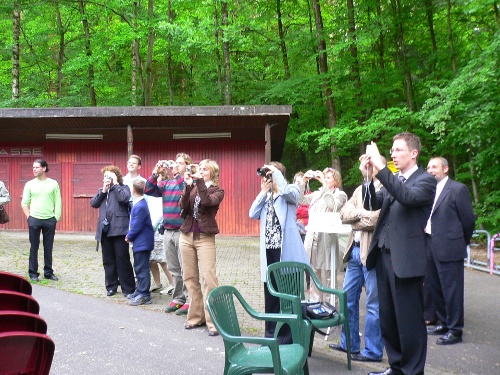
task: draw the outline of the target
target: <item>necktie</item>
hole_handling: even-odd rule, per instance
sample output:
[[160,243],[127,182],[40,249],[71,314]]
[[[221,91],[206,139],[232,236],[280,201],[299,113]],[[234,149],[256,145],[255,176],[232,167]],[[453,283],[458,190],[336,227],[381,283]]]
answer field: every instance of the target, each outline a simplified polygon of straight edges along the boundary
[[404,183],[406,180],[406,178],[402,175],[398,175],[398,178],[400,182]]

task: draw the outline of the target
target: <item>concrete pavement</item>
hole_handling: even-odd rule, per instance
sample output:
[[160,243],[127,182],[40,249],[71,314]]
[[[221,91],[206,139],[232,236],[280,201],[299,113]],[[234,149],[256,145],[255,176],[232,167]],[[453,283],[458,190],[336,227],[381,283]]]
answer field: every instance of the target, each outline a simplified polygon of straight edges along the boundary
[[[57,233],[54,248],[54,272],[61,279],[57,282],[44,280],[34,286],[33,295],[41,303],[41,314],[48,324],[48,333],[57,344],[51,374],[193,374],[221,374],[224,366],[224,349],[221,337],[209,337],[205,328],[188,331],[183,328],[185,318],[162,312],[172,297],[153,293],[153,304],[136,307],[130,306],[120,293],[112,297],[105,297],[104,276],[100,252],[96,253],[93,235],[73,235]],[[426,374],[500,374],[500,347],[498,311],[500,307],[500,278],[476,271],[466,270],[466,320],[463,343],[447,347],[435,345],[436,336],[429,336]],[[255,309],[263,312],[263,293],[259,275],[258,238],[217,236],[217,271],[220,285],[234,285]],[[356,375],[384,369],[388,366],[386,356],[382,363],[366,363],[353,362],[353,371],[347,371],[345,355],[328,349],[328,343],[339,341],[339,329],[335,329],[328,341],[317,336],[309,366],[311,374],[339,373]],[[27,276],[29,249],[27,233],[0,231],[0,269]],[[262,324],[246,318],[242,320],[243,329],[251,335],[262,335]],[[339,274],[338,285],[342,284],[343,275]],[[166,284],[166,277],[162,274],[162,282]],[[365,312],[361,311],[361,323]],[[43,262],[42,251],[39,260]]]

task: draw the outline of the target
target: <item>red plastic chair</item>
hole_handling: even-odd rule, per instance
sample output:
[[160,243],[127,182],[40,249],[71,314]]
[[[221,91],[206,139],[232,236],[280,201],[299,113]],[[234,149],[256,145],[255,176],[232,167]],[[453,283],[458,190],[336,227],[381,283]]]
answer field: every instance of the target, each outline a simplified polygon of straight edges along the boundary
[[4,311],[0,311],[0,333],[10,332],[17,331],[24,331],[45,334],[47,333],[47,324],[39,315],[26,312],[17,311],[9,310]]
[[38,375],[48,375],[50,370],[54,354],[55,345],[48,335],[38,333],[26,332],[7,332],[5,333],[0,333],[0,374],[15,374]]
[[25,278],[16,274],[11,273],[3,271],[0,271],[0,290],[5,290],[18,292],[30,295],[32,294],[32,287],[30,282]]
[[0,290],[0,311],[13,310],[33,313],[34,314],[39,314],[39,305],[37,301],[30,295],[24,294],[19,292],[5,291]]

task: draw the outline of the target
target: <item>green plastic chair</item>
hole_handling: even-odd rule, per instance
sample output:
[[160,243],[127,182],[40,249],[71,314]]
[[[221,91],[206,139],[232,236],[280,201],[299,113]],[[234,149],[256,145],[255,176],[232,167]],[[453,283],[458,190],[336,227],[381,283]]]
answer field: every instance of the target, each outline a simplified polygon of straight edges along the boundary
[[[207,309],[217,330],[224,340],[225,350],[225,363],[224,374],[239,374],[271,373],[284,375],[301,374],[308,375],[307,348],[301,345],[300,321],[298,316],[294,314],[267,314],[259,313],[252,309],[237,290],[231,286],[220,286],[213,289],[207,297]],[[277,338],[269,338],[242,336],[235,306],[235,297],[249,315],[258,320],[283,322],[291,326],[293,344],[281,345]]]
[[[311,267],[306,264],[298,262],[277,262],[268,266],[267,273],[267,286],[271,294],[280,298],[280,312],[287,314],[292,313],[297,314],[301,317],[304,328],[312,324],[318,329],[323,330],[330,327],[344,325],[347,345],[347,355],[348,369],[351,370],[351,357],[350,334],[348,318],[347,299],[346,291],[329,288],[321,284]],[[332,294],[338,297],[339,306],[337,306],[338,313],[329,319],[303,319],[302,312],[301,301],[305,299],[305,275],[306,271],[310,276],[311,280],[322,293]],[[315,329],[310,329],[310,337],[308,341],[308,356],[311,356],[314,340]],[[278,323],[276,329],[277,332],[283,323]],[[271,281],[273,277],[275,281],[275,287]]]

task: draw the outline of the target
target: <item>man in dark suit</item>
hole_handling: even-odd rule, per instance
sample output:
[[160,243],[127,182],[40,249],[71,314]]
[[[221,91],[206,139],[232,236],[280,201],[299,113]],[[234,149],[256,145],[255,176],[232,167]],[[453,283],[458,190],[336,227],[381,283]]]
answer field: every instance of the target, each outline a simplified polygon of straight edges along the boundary
[[475,225],[475,218],[469,191],[465,185],[448,178],[449,169],[447,160],[441,157],[435,157],[430,160],[427,167],[427,171],[436,178],[438,183],[433,208],[425,230],[427,234],[428,273],[424,282],[429,285],[436,312],[436,316],[442,324],[428,329],[428,333],[434,335],[444,335],[435,342],[439,345],[448,345],[457,343],[462,341],[462,332],[464,324],[464,259],[467,255],[467,246],[470,242]]
[[363,187],[364,207],[369,210],[381,210],[370,246],[367,261],[367,269],[376,269],[380,308],[380,319],[382,333],[390,367],[382,372],[370,372],[369,375],[383,375],[400,374],[415,375],[424,373],[427,347],[427,336],[423,313],[423,281],[426,269],[425,240],[424,229],[431,210],[436,188],[436,180],[416,164],[422,146],[419,137],[411,133],[405,132],[394,136],[391,154],[394,164],[400,171],[398,175],[394,175],[385,165],[376,145],[372,143],[365,154],[360,157],[360,170],[366,170],[369,176],[375,176],[384,186],[376,193],[373,181],[367,181]]

